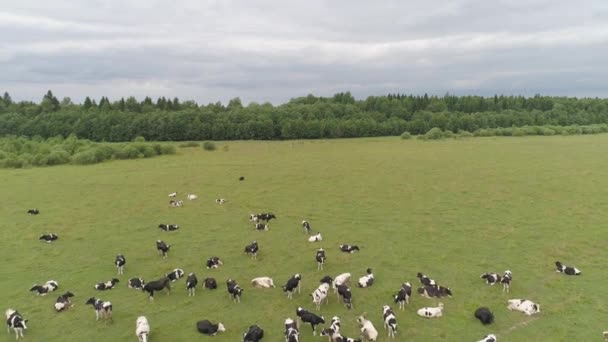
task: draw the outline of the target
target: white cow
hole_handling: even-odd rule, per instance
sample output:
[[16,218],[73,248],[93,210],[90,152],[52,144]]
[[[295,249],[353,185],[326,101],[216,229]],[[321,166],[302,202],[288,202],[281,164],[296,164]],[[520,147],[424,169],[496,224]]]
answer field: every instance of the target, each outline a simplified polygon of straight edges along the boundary
[[365,314],[363,314],[357,318],[357,321],[361,327],[361,336],[363,340],[363,341],[370,342],[374,342],[377,340],[378,334],[377,329],[373,326],[372,322],[366,319]]
[[443,303],[439,303],[437,307],[424,307],[418,310],[417,314],[422,317],[431,318],[442,317],[442,311],[444,307]]
[[508,308],[510,311],[514,310],[522,312],[529,316],[540,312],[540,304],[537,304],[529,300],[523,299],[509,299],[508,302]]
[[323,283],[319,285],[319,287],[311,294],[313,301],[313,302],[316,306],[317,310],[320,310],[320,307],[323,300],[326,300],[326,303],[328,303],[328,292],[330,285],[326,283]]
[[170,193],[168,196],[168,197],[175,198],[177,196],[177,192],[172,192],[174,193]]
[[187,194],[187,199],[190,200],[194,200],[198,199],[198,196],[194,194]]
[[320,232],[315,235],[310,236],[308,239],[309,242],[315,242],[322,241],[322,237]]
[[496,336],[494,334],[490,334],[485,336],[480,340],[476,342],[496,342],[497,340]]
[[144,316],[139,316],[136,321],[136,329],[135,333],[138,338],[139,342],[147,342],[148,338],[148,336],[150,333],[150,327],[147,318]]
[[260,277],[256,278],[253,278],[251,282],[254,287],[259,288],[273,288],[277,287],[275,286],[272,278],[268,277]]

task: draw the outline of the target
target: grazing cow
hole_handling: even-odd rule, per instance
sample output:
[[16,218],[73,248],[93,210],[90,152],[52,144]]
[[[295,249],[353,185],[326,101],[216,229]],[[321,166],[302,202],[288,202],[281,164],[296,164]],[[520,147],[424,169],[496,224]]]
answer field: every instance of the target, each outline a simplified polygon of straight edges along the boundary
[[202,320],[197,322],[197,329],[200,333],[212,336],[214,336],[219,332],[225,332],[226,330],[223,324],[220,322],[216,324],[211,323],[209,320]]
[[86,301],[85,305],[92,305],[95,310],[96,314],[96,320],[103,319],[107,319],[112,320],[112,312],[113,308],[111,302],[98,299],[91,297]]
[[213,278],[205,278],[203,281],[203,287],[209,289],[214,290],[212,289],[217,289],[217,281]]
[[154,292],[156,291],[160,291],[164,289],[167,289],[167,294],[170,294],[171,286],[170,288],[171,281],[168,277],[164,277],[158,280],[146,283],[143,287],[143,291],[147,292],[150,300],[154,300]]
[[349,273],[343,273],[339,275],[335,277],[335,278],[331,283],[334,290],[334,293],[338,296],[337,286],[342,285],[350,282],[351,274]]
[[441,317],[442,315],[442,311],[444,307],[443,303],[439,303],[437,307],[424,307],[418,310],[417,314],[422,317],[431,318]]
[[360,250],[358,246],[354,245],[344,244],[342,244],[338,246],[342,252],[349,253],[355,253],[355,252]]
[[540,304],[535,303],[529,300],[523,299],[509,299],[508,302],[508,308],[510,311],[514,310],[522,312],[529,316],[540,312]]
[[158,254],[163,256],[163,258],[166,258],[168,256],[168,252],[170,249],[171,245],[166,244],[165,242],[161,240],[157,240],[156,242],[156,246]]
[[177,196],[177,192],[172,192],[174,193],[170,193],[168,196],[168,197],[175,198]]
[[39,214],[39,210],[35,208],[31,208],[33,209],[28,209],[27,213],[30,215],[37,215]]
[[159,224],[158,228],[159,228],[164,231],[168,232],[169,231],[174,231],[180,228],[179,227],[179,226],[175,224]]
[[44,234],[39,237],[39,240],[42,240],[48,243],[52,242],[58,239],[58,235],[53,233],[48,233],[50,234]]
[[183,205],[183,201],[181,200],[170,200],[169,203],[171,206],[176,207],[181,207]]
[[339,317],[335,316],[333,316],[330,321],[330,327],[328,327],[334,331],[334,332],[339,333],[341,328],[341,322]]
[[194,296],[195,294],[195,290],[198,283],[198,280],[195,274],[193,273],[189,273],[186,282],[186,287],[189,296]]
[[372,286],[374,281],[374,276],[370,267],[366,271],[367,275],[364,276],[359,278],[357,285],[361,288],[366,288]]
[[325,276],[324,277],[320,279],[319,283],[327,283],[329,285],[333,284],[334,281],[332,277],[327,275]]
[[179,279],[183,277],[185,273],[183,270],[184,269],[175,269],[170,272],[171,273],[166,273],[164,276],[169,278],[172,282],[174,282]]
[[117,268],[118,272],[118,274],[124,274],[124,267],[126,264],[126,258],[121,254],[120,254],[116,256],[115,260],[115,264]]
[[229,278],[226,282],[228,294],[232,297],[235,302],[240,303],[240,299],[244,290],[235,281]]
[[139,316],[136,320],[136,328],[135,333],[138,338],[139,342],[146,342],[148,341],[148,337],[150,333],[150,327],[147,318],[144,316]]
[[509,292],[512,280],[512,273],[510,270],[506,270],[502,278],[501,282],[503,285],[503,292]]
[[452,292],[450,288],[445,287],[441,286],[438,287],[434,286],[425,286],[417,289],[417,292],[421,295],[427,298],[431,298],[435,297],[438,298],[447,296],[451,297],[452,296]]
[[132,278],[128,280],[128,286],[129,288],[143,290],[143,288],[145,284],[145,282],[143,278]]
[[223,265],[223,262],[219,259],[221,258],[217,257],[214,256],[207,259],[206,264],[207,269],[216,268],[217,268],[221,265]]
[[421,284],[425,286],[434,286],[436,287],[437,285],[435,281],[427,276],[419,272],[418,271],[417,276],[419,279]]
[[352,301],[352,293],[350,288],[345,284],[342,284],[337,286],[337,292],[339,296],[341,296],[344,302],[346,307],[350,310],[353,306]]
[[307,310],[300,307],[296,308],[296,313],[298,317],[303,323],[307,323],[310,324],[313,332],[313,336],[316,336],[316,326],[320,324],[325,324],[325,321],[323,316],[318,316],[315,314]]
[[321,306],[323,300],[326,300],[326,303],[328,303],[328,292],[330,285],[327,283],[321,283],[318,287],[314,292],[309,295],[313,298],[313,302],[316,306],[317,310],[320,310],[320,304]]
[[108,290],[112,289],[115,285],[115,284],[119,283],[119,279],[115,278],[114,278],[110,280],[109,281],[97,283],[94,287],[95,289],[100,290]]
[[383,308],[383,314],[384,328],[389,330],[388,331],[388,337],[390,337],[394,338],[397,333],[397,323],[396,318],[392,309],[388,305],[384,305]]
[[494,316],[492,312],[486,307],[480,307],[475,311],[474,316],[484,325],[488,325],[494,322]]
[[304,220],[302,222],[302,226],[304,230],[305,233],[310,234],[311,232],[311,227],[309,223],[310,222],[308,222]]
[[243,342],[257,342],[261,341],[264,335],[264,330],[260,327],[257,325],[251,325],[248,330],[248,331],[243,334]]
[[486,284],[493,286],[501,281],[501,276],[497,273],[492,273],[485,273],[479,277],[482,279],[485,279]]
[[409,298],[411,297],[412,289],[412,285],[408,282],[405,283],[401,285],[403,286],[399,289],[399,291],[394,297],[394,302],[399,304],[399,308],[403,311],[405,306],[405,304],[409,304]]
[[227,200],[223,198],[219,198],[215,200],[216,203],[221,205],[225,203],[226,203]]
[[326,259],[325,252],[322,248],[319,248],[316,253],[316,256],[315,256],[318,266],[318,270],[323,270],[324,264]]
[[50,280],[41,286],[36,284],[35,285],[31,287],[29,291],[37,291],[37,295],[39,295],[43,296],[51,292],[55,291],[58,287],[58,282],[53,280]]
[[366,319],[365,314],[363,314],[357,318],[357,322],[361,327],[361,336],[364,341],[370,342],[374,342],[377,340],[378,334],[378,333],[372,322],[370,320]]
[[308,240],[310,242],[315,242],[322,241],[322,236],[320,232],[318,232],[318,233],[309,237]]
[[195,194],[187,194],[187,200],[194,200],[198,199],[198,196]]
[[257,259],[257,253],[259,249],[259,247],[257,241],[253,241],[252,243],[246,246],[245,247],[244,251],[245,253],[250,254],[252,259]]
[[494,334],[490,334],[485,336],[480,340],[476,342],[495,342],[497,341],[497,337]]
[[245,179],[245,177],[241,176],[239,177],[239,181],[244,181]]
[[7,331],[12,328],[16,335],[16,339],[18,340],[20,335],[24,339],[24,332],[27,328],[26,324],[29,320],[24,320],[20,313],[13,309],[10,308],[5,311],[6,322],[7,324]]
[[259,223],[254,224],[255,230],[262,231],[268,231],[269,229],[269,225],[267,224]]
[[268,277],[259,277],[251,280],[251,283],[254,287],[259,288],[274,288],[277,286],[275,286],[272,278]]
[[555,266],[556,264],[557,270],[557,272],[565,273],[567,275],[580,275],[581,273],[581,271],[575,267],[567,266],[563,265],[560,261],[556,261]]
[[258,220],[262,220],[268,222],[273,219],[276,219],[276,217],[274,214],[270,213],[262,213],[257,215],[258,219]]
[[284,333],[286,342],[299,342],[299,331],[296,323],[293,319],[289,318],[287,318],[284,323],[285,328]]
[[283,291],[287,293],[287,298],[292,300],[293,294],[297,289],[298,293],[301,293],[301,279],[302,279],[300,274],[296,274],[289,278],[285,285],[282,286]]
[[72,304],[69,298],[74,296],[74,294],[68,291],[64,294],[58,297],[54,306],[57,312],[59,312],[72,306]]

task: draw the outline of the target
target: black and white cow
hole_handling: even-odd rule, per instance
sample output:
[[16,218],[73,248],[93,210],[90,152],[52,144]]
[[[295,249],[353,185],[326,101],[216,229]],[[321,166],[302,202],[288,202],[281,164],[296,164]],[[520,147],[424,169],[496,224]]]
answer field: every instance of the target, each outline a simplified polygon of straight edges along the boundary
[[274,214],[270,213],[262,213],[257,215],[258,220],[262,220],[268,222],[273,219],[276,219],[276,217]]
[[488,325],[494,322],[494,316],[492,312],[486,307],[480,307],[475,311],[474,316],[484,325]]
[[320,279],[319,283],[325,283],[329,285],[335,284],[335,282],[331,276],[329,276],[327,275]]
[[24,332],[27,328],[26,324],[29,320],[24,320],[21,314],[17,311],[10,308],[5,311],[6,322],[7,324],[7,331],[12,328],[16,335],[16,339],[19,339],[19,336],[24,339]]
[[490,334],[485,336],[480,340],[476,342],[495,342],[497,341],[497,337],[494,334]]
[[409,282],[405,282],[402,286],[399,290],[399,291],[394,297],[394,301],[399,304],[399,308],[403,311],[405,306],[405,304],[409,304],[409,300],[411,296],[412,292],[412,286]]
[[341,322],[339,317],[335,316],[333,316],[330,321],[330,329],[331,329],[337,333],[339,333],[341,328]]
[[501,281],[501,277],[498,273],[490,272],[488,273],[484,273],[484,274],[480,276],[480,278],[485,280],[486,284],[493,286]]
[[316,259],[318,266],[318,270],[323,270],[324,264],[326,259],[325,252],[323,249],[324,248],[319,248],[316,253],[315,259]]
[[212,278],[205,278],[203,281],[203,287],[210,290],[217,289],[217,283],[216,279]]
[[540,304],[532,302],[531,300],[521,299],[509,299],[508,302],[508,307],[507,307],[510,311],[514,310],[522,312],[529,316],[540,312]]
[[52,242],[58,239],[58,235],[53,233],[50,233],[46,234],[40,235],[39,240],[41,240],[48,243]]
[[417,276],[419,279],[421,284],[425,286],[437,286],[437,284],[434,280],[423,274],[419,272],[418,271]]
[[309,223],[305,220],[302,221],[302,226],[304,230],[305,233],[310,234],[311,232],[311,227]]
[[503,292],[509,292],[512,280],[512,273],[510,270],[506,270],[501,280],[501,282],[503,285]]
[[393,338],[394,338],[397,333],[397,323],[395,315],[392,309],[388,305],[384,305],[383,308],[383,314],[384,328],[389,330],[388,331],[388,337]]
[[179,229],[179,225],[173,224],[159,224],[158,229],[159,227],[162,231],[166,231],[166,232],[170,231],[174,231]]
[[284,333],[286,342],[299,342],[299,330],[297,326],[297,324],[293,319],[289,318],[287,318],[284,323],[285,328]]
[[45,284],[41,285],[36,284],[31,287],[29,291],[37,291],[37,295],[39,295],[43,296],[51,292],[55,291],[58,287],[58,282],[53,280],[48,280]]
[[256,231],[268,231],[269,229],[269,225],[266,223],[267,224],[261,223],[256,223],[254,226]]
[[359,342],[363,341],[361,339],[357,339],[346,337],[340,334],[339,331],[335,331],[334,329],[330,327],[331,328],[326,328],[321,331],[320,336],[325,336],[329,337],[329,341],[332,342]]
[[69,298],[73,297],[75,295],[69,291],[58,297],[54,306],[57,312],[64,311],[62,310],[67,309],[72,306],[72,304]]
[[320,324],[325,324],[325,321],[323,316],[318,316],[315,314],[301,307],[296,308],[296,313],[299,318],[302,322],[310,324],[313,332],[313,336],[316,336],[316,326]]
[[349,253],[355,253],[355,252],[360,250],[358,246],[356,245],[343,244],[339,245],[339,247],[342,252]]
[[167,294],[169,294],[171,290],[171,281],[168,277],[164,277],[158,280],[146,283],[143,287],[143,291],[147,292],[150,300],[154,300],[154,292],[160,291],[164,289],[167,289]]
[[437,286],[426,286],[418,288],[417,292],[421,295],[428,298],[432,298],[434,297],[438,298],[447,296],[451,297],[452,293],[451,289],[443,286],[435,287]]
[[320,307],[324,299],[325,300],[327,304],[328,302],[329,297],[328,293],[330,286],[328,283],[321,283],[315,291],[309,295],[312,297],[313,302],[316,306],[317,310],[320,310]]
[[164,275],[164,276],[169,278],[172,282],[174,282],[179,279],[183,277],[185,273],[183,270],[184,269],[175,269],[170,272]]
[[259,247],[257,241],[254,241],[250,244],[245,246],[244,252],[250,255],[252,259],[257,259],[257,253],[259,249]]
[[209,320],[202,320],[197,322],[197,329],[200,333],[212,336],[214,336],[219,332],[225,332],[226,330],[223,324],[220,322],[216,324],[211,323]]
[[112,320],[112,309],[113,311],[112,302],[106,301],[92,297],[86,301],[85,305],[92,305],[95,310],[96,314],[96,320],[103,319],[107,319]]
[[243,342],[257,342],[261,341],[264,335],[264,330],[260,327],[257,325],[251,325],[248,330],[248,331],[243,334]]
[[287,293],[287,298],[292,300],[293,294],[297,289],[298,293],[301,293],[301,280],[302,278],[300,274],[295,274],[289,279],[288,280],[285,285],[282,286],[283,291]]
[[173,192],[173,193],[168,194],[168,197],[175,198],[177,196],[177,192]]
[[183,201],[181,200],[170,200],[169,204],[174,207],[181,207],[183,205]]
[[229,278],[226,282],[228,294],[232,297],[235,302],[240,303],[240,299],[244,290],[237,283],[237,282]]
[[444,304],[439,302],[437,307],[424,307],[418,310],[417,313],[419,316],[427,318],[433,318],[442,317],[442,312],[444,308]]
[[121,254],[120,254],[116,256],[115,260],[115,264],[117,268],[118,272],[118,274],[124,274],[124,267],[126,264],[126,258]]
[[105,282],[102,282],[95,284],[94,288],[98,290],[109,290],[113,288],[118,282],[119,284],[119,280],[120,279],[114,278],[110,280]]
[[563,265],[560,261],[556,261],[555,264],[557,268],[557,272],[564,273],[567,275],[580,275],[581,273],[581,271],[575,267],[567,266]]
[[128,280],[128,286],[129,288],[143,290],[143,288],[145,284],[145,282],[143,278],[132,278]]
[[337,291],[340,297],[342,297],[343,301],[345,305],[349,310],[353,308],[352,299],[352,293],[350,288],[345,284],[342,284],[337,286]]
[[217,268],[221,265],[223,265],[223,263],[219,257],[214,256],[207,259],[206,264],[207,269],[216,268]]
[[189,273],[186,282],[186,288],[188,291],[188,295],[190,296],[194,296],[195,294],[196,287],[198,283],[198,280],[195,274],[193,273]]
[[364,276],[359,278],[357,285],[361,288],[366,288],[372,286],[374,281],[374,276],[370,267],[366,271],[367,274]]
[[39,210],[35,208],[30,208],[32,209],[28,209],[27,214],[32,215],[37,215],[39,214]]
[[158,254],[163,256],[163,258],[166,258],[170,249],[171,245],[166,244],[165,242],[161,240],[157,240],[156,242],[156,246]]
[[223,198],[219,198],[215,200],[216,203],[221,205],[225,203],[226,203],[227,200]]

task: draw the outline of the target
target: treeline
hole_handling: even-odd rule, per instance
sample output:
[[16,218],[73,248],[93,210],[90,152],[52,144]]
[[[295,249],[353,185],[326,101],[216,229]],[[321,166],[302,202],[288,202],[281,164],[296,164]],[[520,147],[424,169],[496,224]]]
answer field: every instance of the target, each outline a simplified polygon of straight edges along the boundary
[[557,126],[586,125],[608,123],[608,99],[536,96],[532,97],[512,96],[495,96],[491,97],[446,95],[440,96],[390,94],[386,96],[371,96],[363,100],[355,100],[350,93],[339,93],[331,97],[316,97],[312,95],[293,99],[281,105],[251,103],[245,107],[237,97],[225,105],[220,102],[200,105],[193,101],[183,101],[161,97],[155,100],[148,97],[140,102],[133,97],[112,101],[103,96],[98,102],[87,97],[82,104],[75,104],[68,98],[59,100],[49,90],[39,103],[23,101],[15,103],[7,92],[0,100],[0,135],[37,136],[44,138],[73,135],[90,140],[114,142],[129,141],[138,136],[154,141],[183,141],[255,139],[260,140],[333,138],[379,136],[397,136],[406,131],[415,135],[424,134],[434,127],[452,132],[527,126]]

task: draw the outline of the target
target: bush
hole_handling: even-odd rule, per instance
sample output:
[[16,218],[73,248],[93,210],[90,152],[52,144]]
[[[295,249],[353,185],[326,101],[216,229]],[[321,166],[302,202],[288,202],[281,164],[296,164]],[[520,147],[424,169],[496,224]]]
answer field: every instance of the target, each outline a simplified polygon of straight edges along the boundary
[[95,151],[91,150],[87,150],[87,151],[78,152],[72,156],[72,163],[80,165],[84,165],[93,164],[97,163],[99,161],[96,156]]
[[443,138],[452,138],[454,137],[454,133],[453,132],[449,130],[444,130],[442,134],[443,134]]
[[167,144],[160,146],[160,153],[158,154],[174,154],[176,153],[176,149],[175,146]]
[[401,139],[407,140],[411,139],[412,136],[410,132],[406,131],[402,133],[400,137],[401,137]]
[[465,138],[473,137],[473,134],[471,132],[464,130],[459,130],[457,134],[458,137]]
[[204,142],[203,147],[204,150],[208,151],[212,151],[216,150],[216,146],[215,143],[208,141],[206,142]]
[[56,165],[65,164],[69,162],[70,160],[70,156],[66,151],[57,149],[59,150],[54,150],[47,156],[48,165]]
[[189,141],[191,142],[187,142],[179,144],[178,146],[181,148],[199,147],[201,145],[197,142]]
[[444,137],[443,132],[440,128],[435,127],[431,129],[425,134],[426,139],[435,140],[439,140],[443,138]]
[[142,136],[138,136],[136,137],[131,141],[136,142],[144,142],[146,141],[144,137]]

